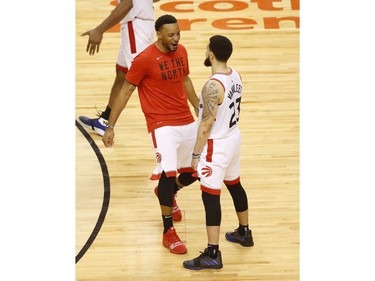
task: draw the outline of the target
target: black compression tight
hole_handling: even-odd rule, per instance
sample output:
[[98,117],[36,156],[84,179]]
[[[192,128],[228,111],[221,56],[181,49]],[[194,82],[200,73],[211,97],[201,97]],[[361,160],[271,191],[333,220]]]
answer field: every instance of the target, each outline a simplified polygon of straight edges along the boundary
[[202,191],[202,199],[204,204],[206,216],[206,226],[219,226],[221,222],[221,212],[220,195],[213,195]]
[[159,181],[158,186],[158,196],[160,205],[172,207],[173,202],[174,190],[174,186],[176,181],[176,177],[167,177],[164,171],[163,172]]
[[242,186],[240,182],[238,182],[237,184],[231,185],[226,184],[227,187],[232,197],[236,212],[242,212],[247,210],[248,208],[248,202],[246,193]]

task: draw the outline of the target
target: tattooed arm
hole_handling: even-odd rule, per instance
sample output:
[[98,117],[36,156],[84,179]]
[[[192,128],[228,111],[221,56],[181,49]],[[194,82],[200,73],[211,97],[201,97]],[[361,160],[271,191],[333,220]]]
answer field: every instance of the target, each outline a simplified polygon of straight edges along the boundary
[[[201,154],[204,147],[210,134],[211,129],[216,117],[218,105],[222,103],[224,95],[224,90],[222,86],[218,81],[214,80],[208,80],[204,86],[202,90],[202,94],[203,110],[202,119],[199,125],[196,141],[193,152],[193,154],[197,155]],[[199,159],[193,158],[192,161],[192,167],[196,170]]]

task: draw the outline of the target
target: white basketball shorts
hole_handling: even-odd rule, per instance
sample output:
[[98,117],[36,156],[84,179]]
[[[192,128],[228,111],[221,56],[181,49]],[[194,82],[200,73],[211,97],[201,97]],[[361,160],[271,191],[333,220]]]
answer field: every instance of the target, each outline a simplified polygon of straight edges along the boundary
[[227,137],[222,139],[209,139],[202,152],[200,160],[197,169],[197,173],[200,179],[201,186],[201,190],[214,195],[220,195],[222,183],[234,184],[240,181],[240,158],[241,136],[239,130]]
[[135,57],[147,47],[154,42],[154,37],[155,33],[154,26],[154,21],[138,19],[136,19],[125,24],[121,25],[120,36],[121,34],[120,42],[120,46],[116,66],[120,71],[127,72],[131,65],[131,64]]
[[194,172],[191,166],[192,154],[195,143],[197,132],[197,123],[196,121],[187,125],[179,126],[166,126],[158,128],[149,134],[151,140],[154,148],[157,165],[151,177],[152,180],[159,180],[163,171],[164,171],[168,177],[176,177],[177,173],[186,172]]

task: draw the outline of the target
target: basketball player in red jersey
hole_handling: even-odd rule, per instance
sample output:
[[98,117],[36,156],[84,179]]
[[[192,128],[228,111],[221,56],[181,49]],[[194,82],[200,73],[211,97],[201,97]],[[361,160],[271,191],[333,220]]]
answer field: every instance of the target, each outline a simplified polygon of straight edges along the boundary
[[[107,128],[108,120],[113,104],[123,84],[127,73],[135,56],[137,55],[147,47],[154,42],[154,26],[155,22],[154,15],[153,3],[160,1],[158,0],[144,0],[140,1],[126,0],[122,0],[105,20],[94,29],[88,31],[82,34],[82,36],[89,35],[86,51],[93,55],[98,52],[103,37],[103,33],[115,25],[120,22],[121,26],[120,34],[121,38],[120,46],[116,66],[116,77],[110,93],[108,104],[104,112],[102,112],[98,118],[91,119],[85,116],[80,116],[78,120],[80,124],[102,136]],[[173,206],[173,221],[181,221],[182,217],[182,213],[174,197]]]
[[[154,171],[151,179],[158,180],[158,197],[161,210],[164,229],[162,238],[163,244],[172,254],[185,254],[187,249],[178,236],[173,224],[172,215],[172,206],[175,192],[181,187],[189,185],[197,179],[191,175],[195,172],[191,167],[191,159],[197,128],[197,124],[191,113],[187,100],[197,109],[199,102],[191,81],[189,77],[189,68],[188,57],[185,47],[179,43],[180,37],[180,30],[176,18],[170,15],[165,15],[158,18],[155,23],[155,28],[157,36],[157,41],[148,47],[134,59],[123,86],[113,106],[105,133],[102,139],[106,147],[112,146],[114,137],[114,125],[136,87],[138,87],[138,94],[143,112],[145,116],[150,139],[153,145],[158,166]],[[176,182],[177,173],[180,174]]]
[[194,259],[183,262],[185,268],[196,270],[203,269],[219,269],[223,267],[221,255],[219,248],[219,239],[221,216],[220,196],[222,183],[226,185],[231,195],[239,222],[239,227],[233,232],[226,232],[226,239],[246,247],[250,247],[254,245],[251,231],[248,225],[248,204],[246,192],[240,182],[240,154],[241,138],[238,126],[242,91],[242,80],[240,74],[235,70],[227,66],[227,62],[232,53],[233,47],[231,42],[227,37],[216,35],[210,38],[207,48],[205,66],[211,67],[212,75],[203,87],[200,99],[199,124],[197,136],[193,152],[191,165],[197,171],[200,181],[206,216],[206,226],[208,241],[207,247],[201,255]]

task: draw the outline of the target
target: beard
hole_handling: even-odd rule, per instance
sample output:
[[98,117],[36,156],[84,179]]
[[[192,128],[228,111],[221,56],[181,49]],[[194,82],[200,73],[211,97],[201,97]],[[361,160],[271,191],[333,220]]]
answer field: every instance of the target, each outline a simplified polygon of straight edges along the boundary
[[208,57],[204,60],[204,65],[207,67],[213,66],[212,65]]

